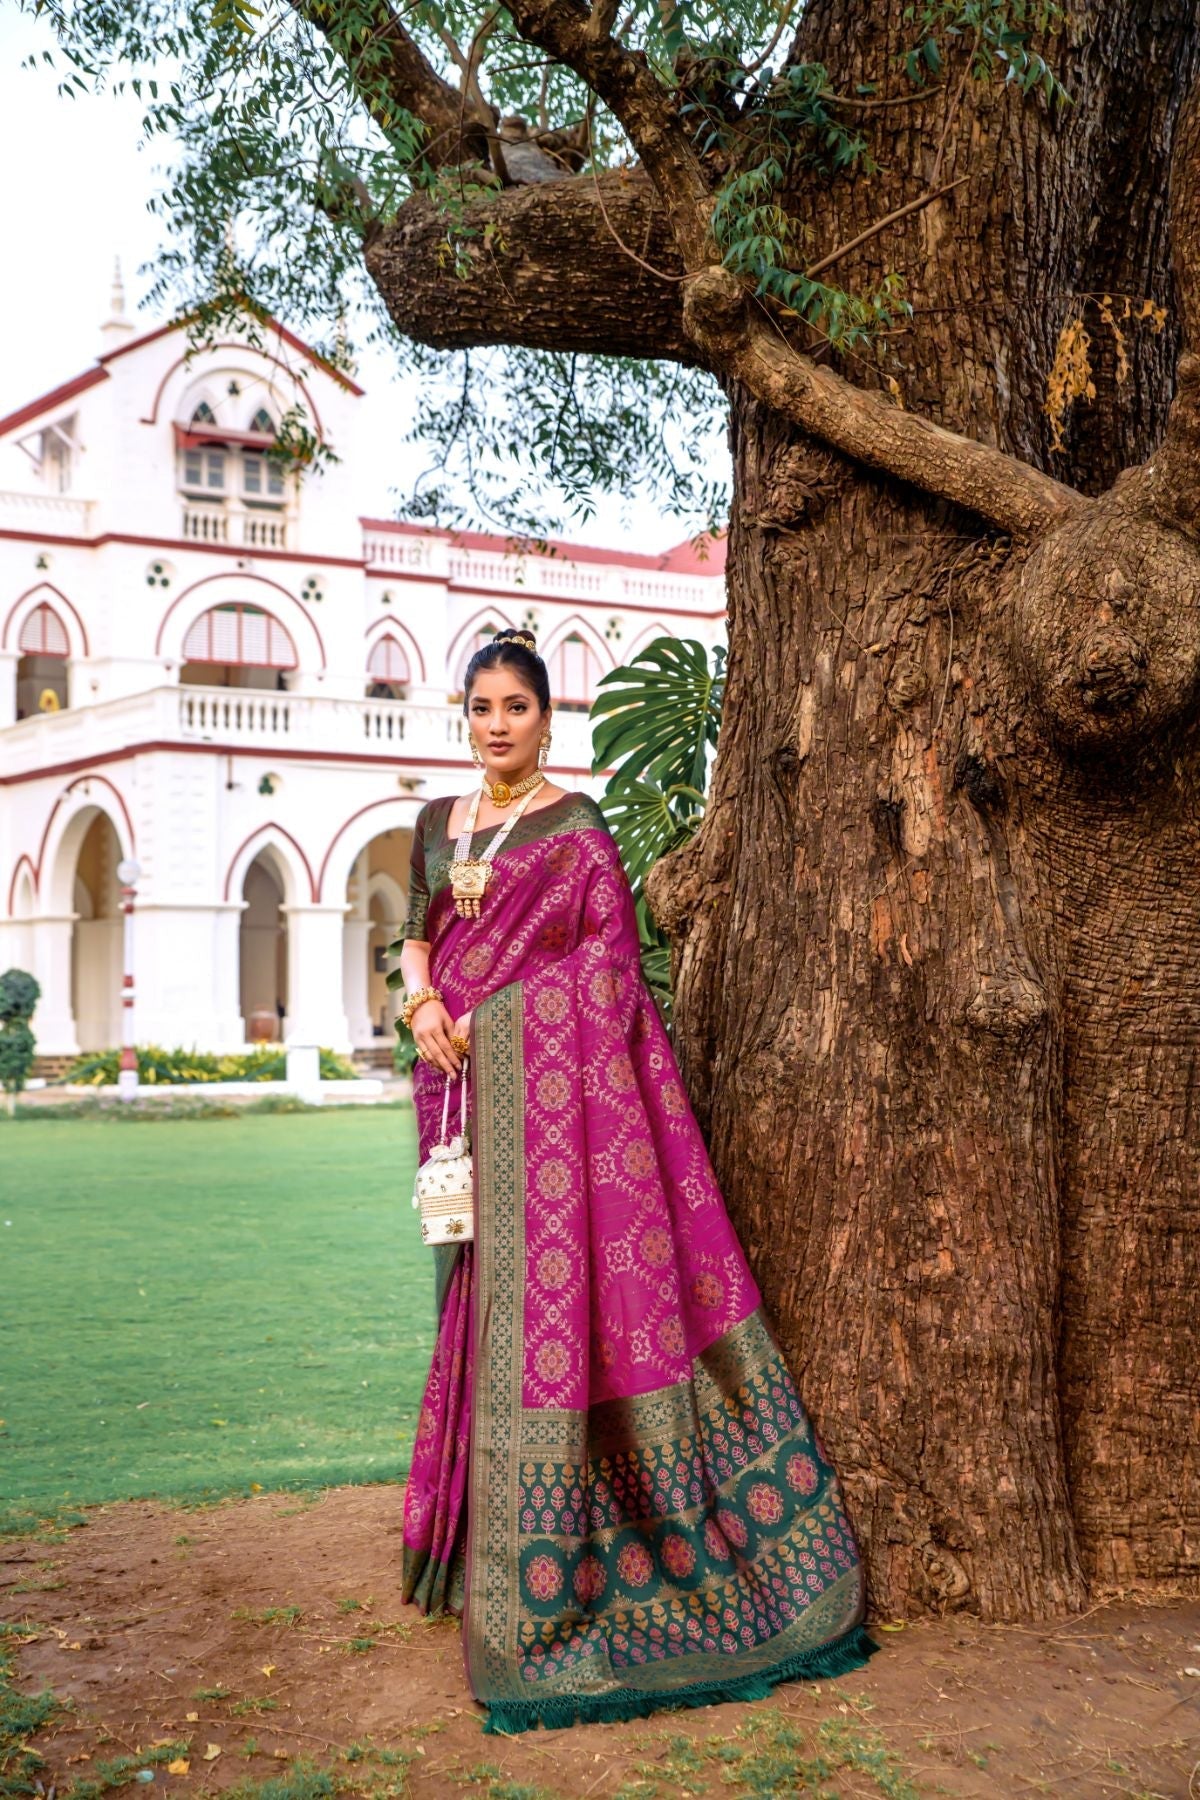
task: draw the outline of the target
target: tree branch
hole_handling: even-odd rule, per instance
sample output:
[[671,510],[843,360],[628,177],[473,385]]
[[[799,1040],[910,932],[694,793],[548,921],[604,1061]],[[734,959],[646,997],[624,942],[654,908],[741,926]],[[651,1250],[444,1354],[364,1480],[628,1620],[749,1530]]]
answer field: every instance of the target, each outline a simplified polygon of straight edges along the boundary
[[509,13],[519,34],[575,71],[618,118],[658,192],[684,262],[696,269],[711,256],[709,221],[713,202],[706,174],[682,124],[647,62],[599,30],[609,18],[609,9],[597,6],[590,12],[574,0],[509,0]]
[[[544,185],[508,189],[492,198],[468,203],[455,229],[456,248],[471,258],[469,279],[457,278],[446,254],[447,220],[424,196],[411,199],[366,248],[366,265],[396,325],[407,335],[438,350],[507,344],[558,351],[655,358],[693,364],[701,360],[683,331],[679,256],[652,184],[641,172],[614,171],[569,177]],[[640,263],[624,253],[617,236],[646,255]]]
[[771,323],[751,312],[748,293],[729,271],[716,265],[687,280],[684,301],[684,327],[716,373],[741,382],[757,398],[833,448],[862,463],[974,511],[1006,531],[1032,536],[1083,512],[1090,504],[1084,497],[1001,450],[951,432],[851,384],[827,368],[818,367],[793,349]]
[[487,160],[487,134],[482,124],[464,109],[462,97],[429,63],[386,0],[371,0],[366,13],[369,23],[364,29],[362,12],[356,13],[356,25],[345,26],[343,8],[334,0],[289,0],[297,14],[322,33],[345,64],[370,117],[386,132],[395,126],[390,107],[381,101],[381,90],[393,106],[417,117],[426,128],[425,159],[434,167]]

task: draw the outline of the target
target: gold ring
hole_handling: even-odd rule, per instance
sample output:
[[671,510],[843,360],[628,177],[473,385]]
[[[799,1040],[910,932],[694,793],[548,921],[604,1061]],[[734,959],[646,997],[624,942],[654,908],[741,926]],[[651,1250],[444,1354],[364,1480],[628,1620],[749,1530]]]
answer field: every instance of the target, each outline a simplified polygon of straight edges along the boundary
[[450,1042],[452,1049],[461,1057],[467,1056],[469,1052],[469,1037],[462,1035],[451,1035]]

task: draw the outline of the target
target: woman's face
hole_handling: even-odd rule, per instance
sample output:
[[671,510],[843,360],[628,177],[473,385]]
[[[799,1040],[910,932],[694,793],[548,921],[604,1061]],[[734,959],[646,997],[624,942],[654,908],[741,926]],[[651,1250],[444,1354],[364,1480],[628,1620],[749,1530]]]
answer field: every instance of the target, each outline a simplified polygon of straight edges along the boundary
[[543,713],[533,692],[512,667],[503,667],[479,672],[470,692],[467,710],[468,723],[490,780],[501,779],[511,783],[532,772],[537,765],[540,742],[550,725],[550,708]]

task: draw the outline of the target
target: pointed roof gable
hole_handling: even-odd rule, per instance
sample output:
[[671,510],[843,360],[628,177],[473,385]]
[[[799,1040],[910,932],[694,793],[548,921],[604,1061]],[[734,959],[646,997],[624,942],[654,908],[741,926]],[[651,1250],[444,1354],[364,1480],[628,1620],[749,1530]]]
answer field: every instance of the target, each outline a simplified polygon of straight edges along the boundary
[[[84,391],[110,378],[110,365],[119,359],[125,357],[174,332],[185,329],[187,321],[185,317],[153,328],[101,354],[91,368],[52,389],[0,419],[0,438],[54,410]],[[288,328],[269,315],[263,315],[259,322],[310,363],[355,396],[362,396],[366,391],[342,371],[336,368]]]

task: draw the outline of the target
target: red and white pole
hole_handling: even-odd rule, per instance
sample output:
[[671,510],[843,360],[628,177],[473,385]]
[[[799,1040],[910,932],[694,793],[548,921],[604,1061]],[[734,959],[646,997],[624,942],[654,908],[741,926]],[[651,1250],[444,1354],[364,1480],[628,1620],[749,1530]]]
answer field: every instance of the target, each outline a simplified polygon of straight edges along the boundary
[[133,953],[133,918],[136,888],[141,871],[137,861],[123,860],[117,867],[117,876],[121,886],[121,899],[124,916],[123,937],[122,1025],[122,1041],[118,1078],[119,1097],[124,1101],[132,1101],[138,1093],[139,1076],[135,1042],[134,1015],[135,995]]

